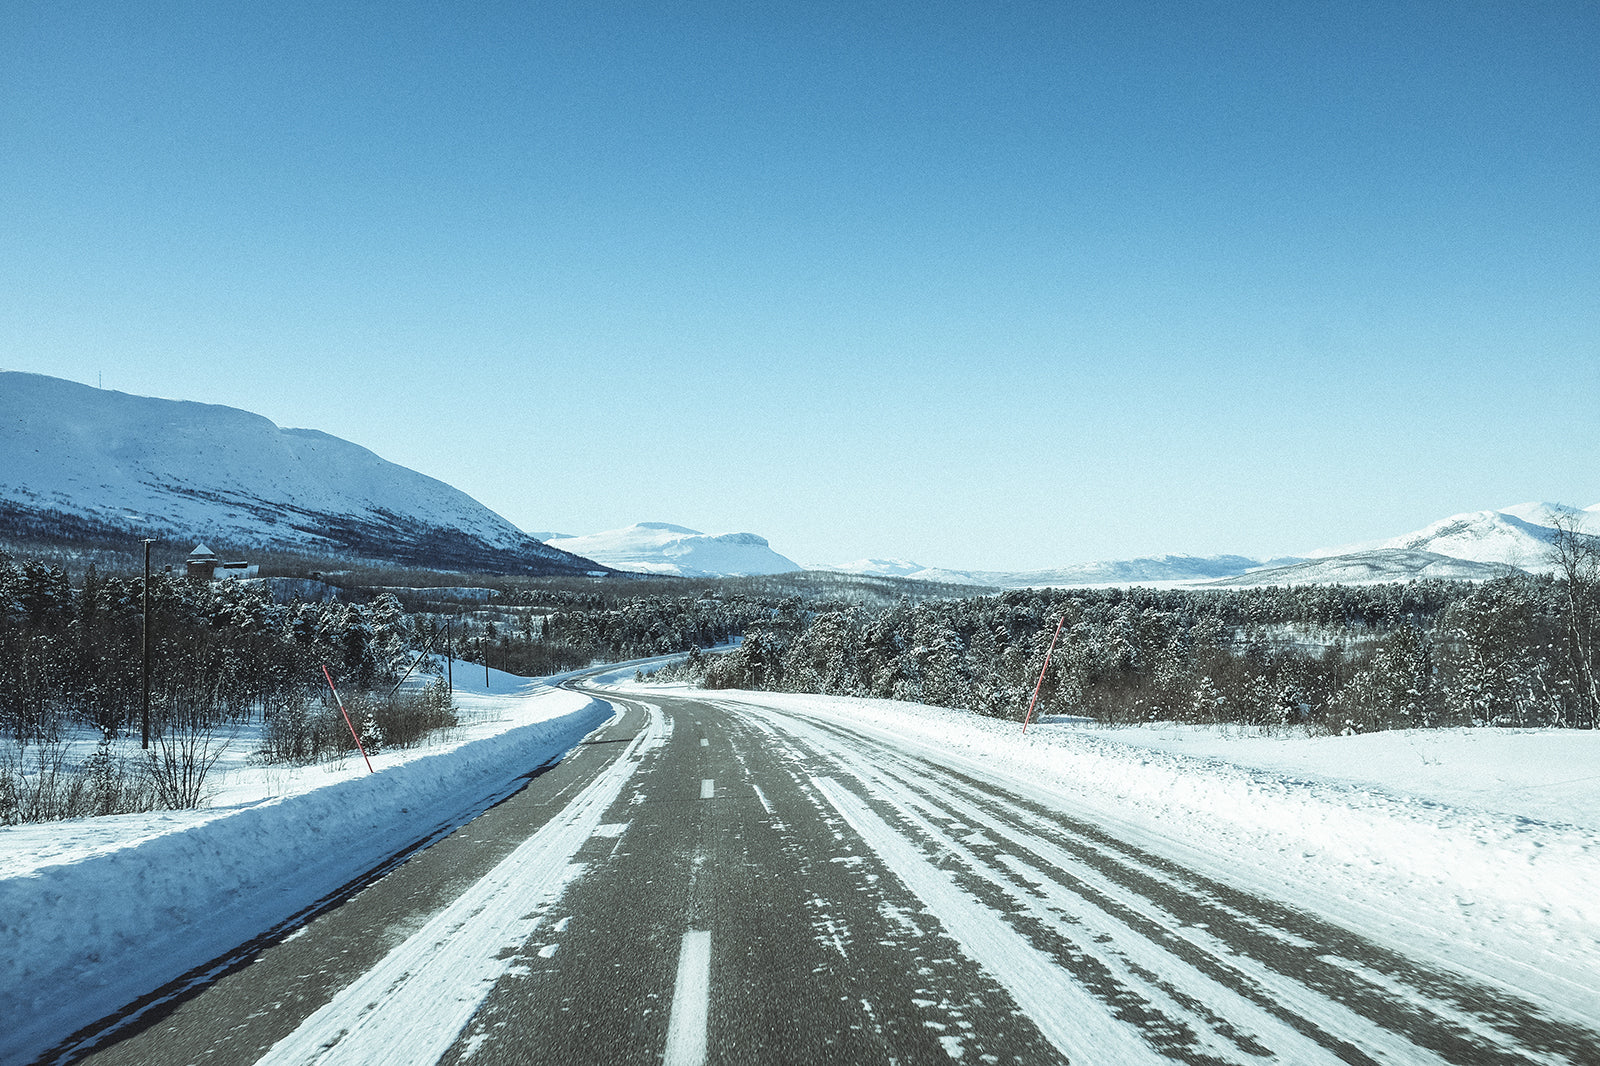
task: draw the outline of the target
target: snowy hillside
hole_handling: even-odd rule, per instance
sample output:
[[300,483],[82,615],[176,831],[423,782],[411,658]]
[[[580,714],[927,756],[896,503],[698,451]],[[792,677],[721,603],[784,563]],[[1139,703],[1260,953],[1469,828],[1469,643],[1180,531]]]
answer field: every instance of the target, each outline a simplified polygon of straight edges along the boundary
[[1549,523],[1554,515],[1570,517],[1591,533],[1600,530],[1600,503],[1585,509],[1553,503],[1526,503],[1503,508],[1454,515],[1398,537],[1306,552],[1303,556],[1262,560],[1238,555],[1163,555],[1079,564],[1053,569],[1026,571],[957,570],[925,567],[902,559],[867,559],[814,569],[997,588],[1093,586],[1097,585],[1230,586],[1327,583],[1372,584],[1427,578],[1482,581],[1514,569],[1549,571],[1548,550],[1555,531]]
[[1386,548],[1308,560],[1288,565],[1267,567],[1214,580],[1205,584],[1230,587],[1321,584],[1369,585],[1428,578],[1481,581],[1504,575],[1512,569],[1506,565],[1454,558],[1434,552],[1401,548]]
[[1124,560],[1101,561],[1033,571],[990,571],[932,568],[901,560],[881,560],[867,559],[836,566],[817,568],[848,573],[898,577],[951,584],[1008,588],[1187,583],[1236,575],[1264,565],[1262,560],[1235,555],[1200,556],[1169,554]]
[[281,428],[259,415],[228,407],[134,396],[34,374],[0,371],[0,509],[13,529],[47,530],[67,524],[103,536],[164,536],[181,541],[208,541],[241,549],[266,548],[357,556],[436,568],[478,568],[527,572],[570,572],[594,569],[587,561],[547,547],[486,507],[447,484],[389,462],[350,442],[313,430]]
[[621,529],[583,536],[551,538],[550,545],[616,569],[686,577],[747,576],[793,572],[803,569],[797,564],[772,550],[767,540],[750,532],[709,535],[687,528],[664,523],[648,522]]
[[1580,519],[1593,515],[1600,505],[1583,510],[1563,504],[1527,503],[1501,509],[1468,512],[1447,517],[1416,531],[1385,540],[1307,552],[1308,558],[1322,558],[1385,550],[1424,551],[1472,562],[1510,566],[1532,571],[1548,570],[1547,553],[1555,531],[1549,524],[1551,515],[1563,515]]

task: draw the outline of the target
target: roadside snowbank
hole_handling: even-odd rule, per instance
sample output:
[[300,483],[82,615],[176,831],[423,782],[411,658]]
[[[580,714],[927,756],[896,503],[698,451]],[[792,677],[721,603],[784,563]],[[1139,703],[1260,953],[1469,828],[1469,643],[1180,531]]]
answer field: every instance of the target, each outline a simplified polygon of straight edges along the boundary
[[464,675],[455,692],[463,723],[441,744],[377,755],[370,775],[359,755],[335,764],[292,768],[248,766],[249,738],[236,738],[220,767],[215,805],[201,810],[118,816],[0,829],[0,1019],[0,1062],[27,1061],[71,1032],[281,923],[397,853],[451,829],[515,788],[522,776],[566,751],[612,716],[612,707],[588,696],[501,674],[482,692],[482,668]]

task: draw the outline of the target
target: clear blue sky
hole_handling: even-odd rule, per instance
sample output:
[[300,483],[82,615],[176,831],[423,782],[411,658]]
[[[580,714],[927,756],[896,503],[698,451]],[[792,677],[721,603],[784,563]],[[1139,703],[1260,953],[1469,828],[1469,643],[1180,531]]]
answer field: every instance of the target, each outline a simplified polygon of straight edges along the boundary
[[650,519],[761,535],[802,563],[891,555],[955,567],[1027,568],[1164,551],[1282,553],[1401,533],[1453,512],[1546,498],[1584,506],[1600,500],[1600,3],[687,3],[9,3],[0,14],[0,365],[143,394],[225,403],[338,435],[462,488],[528,530],[588,533]]

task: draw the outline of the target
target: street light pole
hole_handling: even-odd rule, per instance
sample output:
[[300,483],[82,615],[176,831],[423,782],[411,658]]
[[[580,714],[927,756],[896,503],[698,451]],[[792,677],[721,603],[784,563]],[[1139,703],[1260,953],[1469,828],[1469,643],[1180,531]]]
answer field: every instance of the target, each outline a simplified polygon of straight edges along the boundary
[[144,548],[144,576],[141,633],[142,684],[142,748],[148,749],[150,745],[150,593],[151,571],[150,555],[152,540],[147,538],[143,540]]

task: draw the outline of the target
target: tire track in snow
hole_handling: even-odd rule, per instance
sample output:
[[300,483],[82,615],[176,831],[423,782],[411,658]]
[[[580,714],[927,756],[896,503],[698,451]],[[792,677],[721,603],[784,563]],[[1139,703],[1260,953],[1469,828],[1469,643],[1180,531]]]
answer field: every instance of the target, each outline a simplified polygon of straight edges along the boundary
[[620,757],[584,788],[566,808],[377,965],[338,994],[259,1060],[261,1066],[298,1066],[336,1063],[381,1066],[397,1062],[435,1062],[448,1050],[498,979],[513,965],[514,950],[530,938],[543,921],[549,907],[584,868],[572,858],[599,828],[604,815],[648,752],[664,744],[670,729],[658,708],[646,704],[647,723]]
[[[983,781],[925,761],[844,727],[762,711],[763,727],[778,724],[788,743],[810,748],[836,777],[845,770],[861,785],[863,808],[877,811],[874,841],[906,858],[898,839],[926,864],[947,863],[967,897],[987,903],[1038,948],[1060,957],[1087,948],[1115,979],[1107,988],[1135,988],[1153,1012],[1182,1018],[1192,1031],[1222,1038],[1174,1042],[1161,1024],[1147,1028],[1173,1057],[1194,1061],[1259,1060],[1262,1033],[1293,1062],[1331,1056],[1343,1061],[1575,1062],[1593,1059],[1594,1035],[1546,1018],[1531,1004],[1504,1001],[1491,990],[1425,967],[1340,928],[1206,879]],[[1363,959],[1372,977],[1339,961],[1348,954]],[[747,707],[722,705],[754,722]],[[1241,1020],[1255,1032],[1239,1033]]]
[[1113,1020],[1072,977],[1037,951],[996,913],[970,896],[848,790],[827,778],[816,778],[815,787],[916,896],[937,915],[955,939],[981,965],[994,974],[1043,1034],[1066,1056],[1088,1047],[1120,1064],[1160,1063],[1164,1057],[1138,1038],[1133,1030]]

